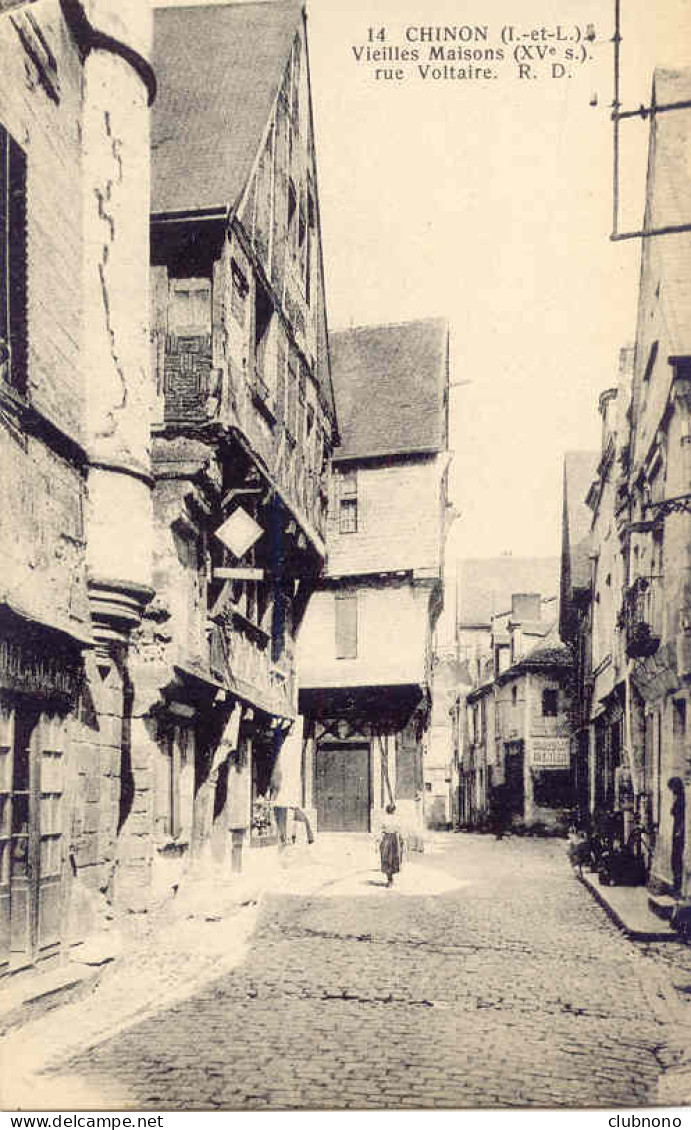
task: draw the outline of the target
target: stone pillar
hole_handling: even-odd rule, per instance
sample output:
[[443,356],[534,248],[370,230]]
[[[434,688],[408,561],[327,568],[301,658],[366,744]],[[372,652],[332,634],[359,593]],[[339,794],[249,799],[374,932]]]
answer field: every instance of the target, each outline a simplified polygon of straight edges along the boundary
[[[131,732],[141,730],[141,717],[133,717],[133,703],[138,699],[132,678],[130,633],[140,624],[142,610],[152,595],[153,524],[150,427],[153,398],[149,335],[149,232],[150,102],[153,96],[153,73],[148,62],[153,26],[149,0],[62,0],[84,60],[83,145],[83,203],[84,249],[83,272],[84,378],[86,383],[88,474],[87,555],[92,622],[101,677],[112,680],[115,667],[121,687],[120,725],[114,716],[97,718],[101,740],[119,731],[120,794],[111,805],[112,832],[119,833],[114,891],[129,885],[121,882],[125,870],[135,868],[144,884],[150,870],[151,837],[150,766],[133,765]],[[128,838],[128,822],[137,827]]]
[[[84,63],[84,342],[89,464],[88,556],[92,613],[104,640],[123,637],[139,620],[142,604],[150,596],[153,529],[150,450],[150,426],[154,396],[149,349],[149,89],[132,59],[145,58],[150,48],[152,16],[147,0],[91,0],[92,45]],[[120,45],[124,54],[106,44]]]

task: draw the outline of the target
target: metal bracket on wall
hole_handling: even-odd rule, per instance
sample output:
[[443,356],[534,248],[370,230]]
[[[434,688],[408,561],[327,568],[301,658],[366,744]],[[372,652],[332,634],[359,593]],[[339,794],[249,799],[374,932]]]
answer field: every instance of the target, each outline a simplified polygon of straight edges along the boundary
[[620,124],[622,120],[639,118],[644,122],[649,116],[652,122],[658,114],[691,108],[691,100],[686,100],[657,105],[653,100],[649,106],[640,105],[637,110],[621,110],[621,91],[620,67],[622,38],[621,31],[621,0],[615,0],[615,28],[612,40],[614,55],[614,91],[611,117],[613,125],[613,213],[611,241],[619,241],[681,233],[691,231],[691,221],[661,226],[657,228],[620,232],[619,227],[620,195]]
[[654,512],[655,519],[663,518],[670,514],[687,513],[691,513],[691,493],[681,495],[648,504]]

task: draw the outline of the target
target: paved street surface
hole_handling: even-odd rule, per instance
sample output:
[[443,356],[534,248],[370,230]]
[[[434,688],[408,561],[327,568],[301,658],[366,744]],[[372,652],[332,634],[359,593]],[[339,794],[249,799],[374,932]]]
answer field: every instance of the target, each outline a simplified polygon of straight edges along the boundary
[[[193,990],[74,1053],[63,1050],[43,1078],[48,1093],[70,1084],[87,1107],[174,1109],[244,1109],[402,1107],[639,1106],[655,1102],[665,1044],[676,1034],[659,964],[622,936],[569,871],[563,842],[448,834],[434,837],[431,853],[410,856],[394,890],[384,889],[371,844],[363,838],[333,837],[316,844],[310,864],[322,854],[323,868],[285,869],[282,883],[263,898],[252,940],[237,965]],[[78,1030],[80,1018],[99,1010],[98,991],[94,998],[52,1013],[41,1022]]]

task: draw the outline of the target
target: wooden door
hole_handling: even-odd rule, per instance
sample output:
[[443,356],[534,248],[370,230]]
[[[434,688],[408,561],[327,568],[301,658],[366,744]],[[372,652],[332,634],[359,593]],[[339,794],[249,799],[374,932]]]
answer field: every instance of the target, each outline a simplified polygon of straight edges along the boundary
[[505,784],[507,804],[507,812],[513,815],[523,816],[525,800],[524,793],[524,751],[522,742],[509,743],[506,749],[505,764]]
[[37,810],[35,888],[32,892],[37,922],[36,943],[40,954],[58,945],[60,940],[63,828],[63,773],[65,741],[65,724],[63,718],[43,716],[34,731],[34,751],[36,770],[36,806]]
[[369,831],[370,788],[370,754],[368,745],[349,745],[345,746],[323,746],[318,748],[315,759],[315,798],[319,831]]
[[0,704],[0,970],[7,966],[10,958],[11,920],[11,908],[10,904],[11,892],[10,882],[12,845],[12,798],[14,731],[14,713],[6,704]]
[[11,961],[17,963],[50,950],[59,943],[62,867],[62,773],[64,723],[60,719],[43,716],[32,706],[12,707],[0,704],[0,970]]
[[35,932],[35,896],[37,872],[37,823],[35,774],[35,761],[32,757],[32,736],[39,714],[31,709],[14,711],[14,728],[11,807],[12,813],[11,827],[10,886],[10,949],[13,956],[22,955],[28,957],[32,956]]

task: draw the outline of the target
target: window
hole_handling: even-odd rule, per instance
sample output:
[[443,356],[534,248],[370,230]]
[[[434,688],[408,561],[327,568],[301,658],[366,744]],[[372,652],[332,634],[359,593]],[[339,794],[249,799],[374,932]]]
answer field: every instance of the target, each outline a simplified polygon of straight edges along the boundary
[[267,348],[270,337],[270,328],[274,310],[270,296],[257,280],[255,306],[255,374],[257,378],[268,393],[268,379]]
[[295,39],[293,53],[292,99],[291,112],[296,130],[299,128],[299,100],[300,78],[301,50],[301,43],[299,38]]
[[27,347],[26,237],[26,158],[23,151],[6,131],[0,125],[0,377],[5,383],[21,393],[26,385]]
[[335,601],[335,632],[336,658],[343,659],[350,659],[357,658],[357,593],[337,593]]
[[276,379],[275,412],[276,418],[283,424],[286,414],[286,347],[284,331],[279,328],[277,346]]
[[516,706],[517,702],[517,689],[515,685],[511,689],[511,700],[512,706]]
[[543,716],[556,717],[558,710],[558,690],[554,689],[545,689],[542,693],[542,712]]
[[350,533],[357,532],[358,526],[357,471],[345,471],[340,478],[339,519],[339,533]]
[[176,610],[180,643],[189,658],[199,657],[204,652],[204,611],[206,604],[204,581],[203,559],[200,546],[196,537],[189,528],[182,525],[173,528],[174,543],[178,560],[181,567],[177,577],[177,593]]
[[292,350],[289,356],[286,396],[285,426],[288,433],[292,438],[296,440],[297,430],[298,375],[299,369],[299,359],[296,353]]
[[173,839],[179,838],[184,829],[184,817],[182,799],[181,781],[190,755],[191,733],[188,725],[174,725],[166,736],[166,752],[168,759],[167,801],[164,832]]
[[307,212],[305,196],[301,191],[298,213],[298,224],[297,239],[301,278],[305,281],[306,269],[307,239]]
[[244,326],[246,314],[246,300],[249,289],[249,285],[246,277],[234,258],[231,262],[231,313],[240,326]]
[[205,336],[211,334],[211,285],[209,280],[204,278],[192,278],[190,279],[176,279],[171,282],[169,321],[171,330],[174,334],[185,337],[190,336]]
[[292,257],[295,258],[297,254],[298,227],[297,220],[297,194],[293,181],[289,179],[288,188],[288,244]]
[[297,410],[298,414],[296,427],[297,431],[296,438],[298,443],[302,448],[306,443],[306,409],[307,387],[307,370],[305,365],[301,363],[299,374],[298,403]]

